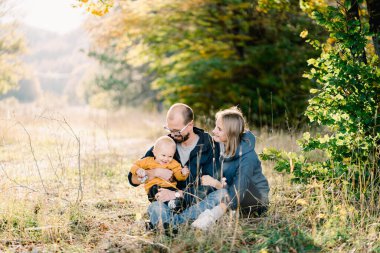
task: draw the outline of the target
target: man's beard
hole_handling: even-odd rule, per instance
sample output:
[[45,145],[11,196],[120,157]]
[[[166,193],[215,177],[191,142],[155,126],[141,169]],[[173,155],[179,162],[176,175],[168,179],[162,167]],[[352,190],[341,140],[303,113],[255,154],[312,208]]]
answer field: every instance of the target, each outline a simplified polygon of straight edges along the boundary
[[177,143],[181,143],[187,141],[189,139],[190,133],[187,133],[185,136],[181,135],[179,136],[182,137],[178,139],[174,137],[171,138]]

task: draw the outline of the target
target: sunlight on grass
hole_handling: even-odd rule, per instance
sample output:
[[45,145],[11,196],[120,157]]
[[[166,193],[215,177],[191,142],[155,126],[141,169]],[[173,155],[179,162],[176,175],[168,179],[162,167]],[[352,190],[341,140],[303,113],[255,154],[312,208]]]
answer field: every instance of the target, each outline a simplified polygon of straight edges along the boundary
[[[44,111],[40,108],[16,104],[12,108],[12,113],[7,114],[7,106],[1,103],[0,170],[1,176],[0,192],[0,229],[1,251],[26,251],[37,250],[76,252],[134,251],[141,252],[303,252],[346,252],[354,248],[361,252],[380,252],[379,236],[380,226],[377,217],[359,210],[348,201],[349,197],[341,186],[327,190],[321,182],[307,185],[290,185],[290,176],[273,171],[273,162],[263,162],[264,173],[268,178],[271,188],[271,208],[265,216],[251,219],[239,218],[236,212],[230,212],[218,222],[213,230],[206,233],[191,229],[188,224],[183,226],[176,237],[170,238],[161,233],[153,233],[145,230],[146,210],[149,203],[142,187],[134,188],[128,184],[127,176],[132,161],[142,156],[156,138],[164,133],[160,127],[164,121],[165,115],[131,110],[112,112],[74,108]],[[291,151],[299,151],[295,141],[300,135],[281,132],[269,134],[264,130],[257,134],[258,140],[256,148],[259,154],[266,147],[282,148]]]

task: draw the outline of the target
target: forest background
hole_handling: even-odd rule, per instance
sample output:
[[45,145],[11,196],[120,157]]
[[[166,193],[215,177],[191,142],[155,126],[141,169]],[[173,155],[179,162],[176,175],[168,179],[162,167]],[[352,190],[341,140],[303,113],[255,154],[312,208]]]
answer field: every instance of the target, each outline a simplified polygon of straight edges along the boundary
[[[326,251],[379,252],[379,127],[379,60],[380,4],[373,0],[362,1],[356,0],[329,1],[321,0],[297,1],[289,0],[225,1],[207,0],[185,1],[82,1],[74,2],[74,8],[81,8],[92,15],[86,21],[83,29],[62,36],[2,20],[0,43],[0,82],[2,122],[1,165],[3,174],[2,187],[4,193],[18,189],[19,198],[3,207],[1,228],[3,247],[10,250],[20,247],[45,248],[84,251],[98,250],[171,251],[234,251],[289,252]],[[145,150],[161,132],[155,128],[164,122],[163,112],[174,102],[187,103],[196,111],[197,124],[209,130],[213,128],[213,115],[218,110],[236,105],[242,109],[259,140],[257,149],[264,161],[264,170],[271,183],[271,208],[266,217],[252,220],[238,219],[232,215],[220,224],[220,229],[212,234],[213,241],[197,231],[186,232],[173,239],[160,234],[146,234],[141,225],[147,204],[141,191],[126,186],[127,166]],[[0,2],[1,17],[7,17],[7,0]],[[29,169],[31,174],[25,179],[22,170]],[[9,151],[24,150],[23,157]],[[134,202],[131,194],[142,201]],[[117,198],[106,197],[117,192]],[[127,231],[119,223],[127,224]],[[49,134],[41,134],[47,129]],[[57,157],[51,154],[54,149]]]

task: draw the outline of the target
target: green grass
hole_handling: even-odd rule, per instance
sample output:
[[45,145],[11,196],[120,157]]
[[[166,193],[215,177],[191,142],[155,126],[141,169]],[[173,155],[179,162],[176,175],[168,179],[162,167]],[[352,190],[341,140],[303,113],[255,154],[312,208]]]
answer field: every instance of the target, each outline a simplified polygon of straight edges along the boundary
[[[31,115],[16,115],[13,121],[22,119],[31,136],[35,157],[31,153],[25,134],[15,124],[13,133],[12,122],[6,123],[7,131],[1,131],[3,140],[0,144],[1,179],[0,190],[0,251],[8,252],[21,251],[106,252],[200,252],[374,252],[380,252],[380,225],[378,212],[370,212],[365,209],[366,203],[358,201],[339,185],[332,187],[325,183],[313,183],[309,185],[291,185],[289,176],[273,171],[273,162],[263,162],[264,173],[268,178],[271,188],[271,205],[267,214],[261,218],[249,219],[238,218],[231,212],[226,215],[208,232],[193,230],[187,225],[183,226],[177,236],[173,238],[164,235],[145,231],[144,221],[147,217],[146,210],[149,203],[142,187],[135,188],[128,185],[127,176],[131,162],[139,158],[158,136],[164,134],[155,128],[162,125],[165,115],[154,115],[151,122],[136,122],[132,120],[136,113],[98,113],[95,124],[89,122],[90,116],[68,110],[59,113],[69,115],[67,120],[81,139],[81,165],[77,161],[78,149],[74,139],[62,128],[55,128],[57,121],[30,119]],[[258,136],[257,151],[261,152],[264,147],[282,148],[288,151],[297,151],[295,140],[298,135],[277,132],[270,135],[262,131]],[[79,167],[81,171],[83,199],[77,203],[79,187]],[[45,128],[59,130],[51,132],[38,131]],[[40,179],[34,157],[37,161],[41,175]],[[140,113],[139,118],[150,118]]]

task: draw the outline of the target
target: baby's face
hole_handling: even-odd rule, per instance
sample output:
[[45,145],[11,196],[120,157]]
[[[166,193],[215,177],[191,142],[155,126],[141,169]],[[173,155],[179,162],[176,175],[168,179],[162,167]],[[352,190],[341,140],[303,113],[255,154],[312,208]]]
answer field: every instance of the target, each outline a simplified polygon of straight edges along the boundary
[[175,151],[175,146],[174,149],[172,145],[159,145],[161,146],[157,148],[154,153],[155,157],[155,159],[159,164],[164,165],[170,163],[173,159]]

